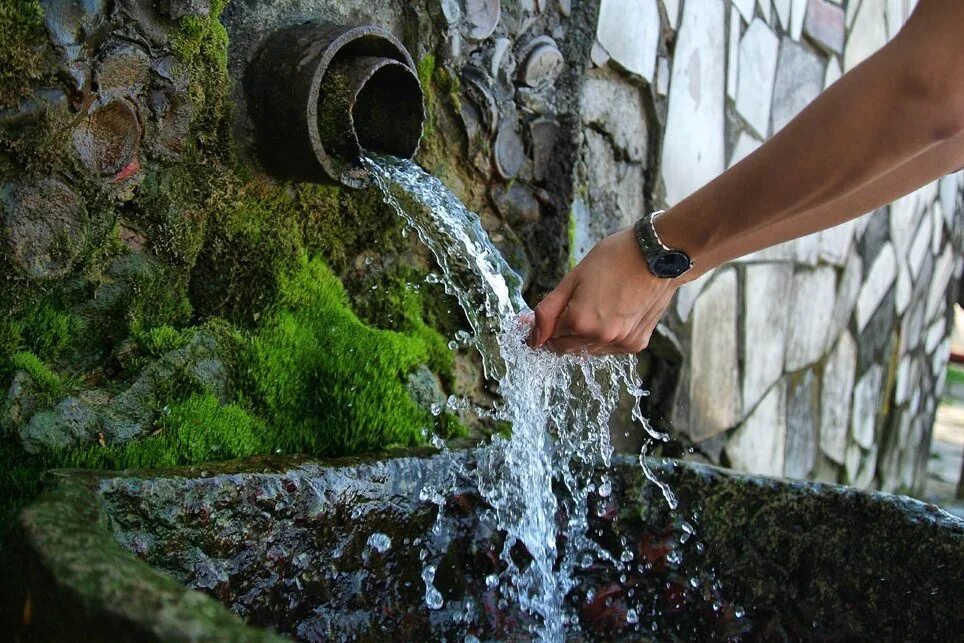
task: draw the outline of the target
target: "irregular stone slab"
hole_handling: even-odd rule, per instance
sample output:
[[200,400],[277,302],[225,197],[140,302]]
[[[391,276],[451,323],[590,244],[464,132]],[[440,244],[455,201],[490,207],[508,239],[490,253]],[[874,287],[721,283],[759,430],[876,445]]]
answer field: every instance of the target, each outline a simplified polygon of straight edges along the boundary
[[806,14],[805,31],[816,43],[831,52],[839,54],[844,53],[845,30],[844,23],[845,17],[843,8],[824,0],[809,0]]
[[858,253],[850,253],[842,275],[839,282],[835,304],[828,331],[828,343],[833,341],[842,330],[848,327],[860,292],[863,274],[863,263]]
[[675,297],[677,312],[681,320],[685,323],[689,317],[696,300],[701,292],[703,287],[707,284],[714,271],[710,270],[697,279],[684,284],[678,289]]
[[941,178],[939,185],[939,197],[943,212],[947,220],[947,224],[950,228],[954,228],[954,221],[955,213],[964,208],[964,203],[959,207],[958,205],[961,193],[964,188],[964,169]]
[[756,2],[755,0],[732,0],[731,5],[738,10],[746,23],[750,23],[754,18],[754,9]]
[[738,91],[739,45],[742,34],[742,21],[738,12],[731,6],[730,11],[727,53],[727,77],[726,92],[729,99],[736,100]]
[[859,295],[856,308],[857,324],[858,331],[863,331],[870,319],[877,309],[896,277],[897,260],[893,245],[889,241],[884,246],[874,261],[867,274],[867,279]]
[[690,380],[690,411],[689,424],[691,436],[698,441],[713,437],[736,425],[741,413],[737,351],[737,287],[735,270],[730,268],[719,270],[697,300],[693,311]]
[[514,118],[504,118],[500,126],[494,144],[494,156],[495,168],[502,178],[508,180],[514,178],[522,167],[526,159],[524,144],[518,128],[518,121]]
[[682,22],[676,45],[666,126],[662,150],[661,172],[665,188],[667,205],[674,205],[725,170],[724,122],[725,56],[725,17],[723,3],[719,0],[690,0],[684,5]]
[[473,40],[484,40],[493,34],[498,24],[501,14],[501,0],[462,0],[462,14],[464,18],[462,29],[463,35]]
[[745,275],[744,350],[743,409],[751,409],[780,378],[783,373],[790,308],[782,304],[791,290],[793,279],[793,266],[788,264],[761,264],[747,266]]
[[787,404],[786,440],[783,475],[806,480],[815,466],[817,453],[819,406],[820,402],[818,388],[813,370],[807,370],[799,381],[790,379]]
[[780,130],[821,93],[824,82],[824,66],[822,60],[803,45],[785,37],[781,41],[775,80],[773,86],[772,124],[774,133]]
[[660,31],[660,18],[656,0],[601,0],[597,28],[597,40],[616,63],[628,71],[652,82],[654,77],[657,49]]
[[851,418],[851,408],[855,376],[857,353],[856,343],[849,332],[843,332],[825,365],[821,390],[821,409],[819,439],[820,449],[827,457],[839,464],[844,464]]
[[142,89],[150,80],[151,62],[147,53],[139,47],[128,43],[119,43],[106,49],[100,56],[94,72],[94,79],[97,86],[97,91],[102,95],[118,92],[134,95]]
[[773,0],[773,4],[781,27],[784,32],[789,31],[791,14],[791,0]]
[[729,167],[734,166],[758,148],[762,143],[760,140],[745,131],[741,131],[739,135],[730,158]]
[[836,274],[834,270],[827,266],[821,266],[814,269],[799,270],[794,276],[791,294],[789,324],[787,333],[786,370],[792,372],[816,362],[822,355],[827,345],[828,320],[832,317],[835,301]]
[[669,92],[670,75],[671,75],[668,57],[660,56],[657,63],[656,82],[657,93],[661,96],[667,96]]
[[81,43],[86,35],[93,34],[107,19],[106,4],[105,0],[47,0],[43,6],[43,15],[46,28],[51,41],[56,45],[65,47]]
[[854,388],[852,426],[852,435],[857,444],[864,449],[870,449],[874,444],[876,420],[879,411],[882,394],[881,387],[883,383],[883,367],[879,364],[873,364],[869,370],[860,377]]
[[779,39],[761,19],[755,19],[749,26],[740,43],[738,85],[736,103],[736,109],[761,138],[766,138],[769,134],[771,100],[773,95],[779,45]]
[[887,36],[883,2],[877,1],[866,1],[861,4],[856,16],[845,46],[844,57],[844,71],[849,71],[883,46],[887,41]]
[[839,62],[836,56],[831,56],[827,64],[824,79],[824,90],[838,80],[842,75],[842,70]]
[[621,229],[629,227],[639,216],[645,206],[644,197],[644,178],[642,165],[617,160],[617,154],[606,137],[591,129],[587,129],[584,133],[586,144],[583,154],[586,163],[589,193],[589,205],[592,212],[591,225],[595,239],[598,240]]
[[142,130],[136,107],[128,99],[116,98],[92,107],[85,121],[74,130],[72,137],[73,145],[82,163],[92,172],[99,175],[115,175],[137,158],[141,140]]
[[757,0],[757,4],[763,16],[763,19],[768,23],[770,23],[772,18],[772,9],[770,0]]
[[898,268],[895,291],[895,310],[898,316],[903,314],[909,305],[911,299],[913,286],[910,274],[909,269],[902,261]]
[[675,30],[678,26],[679,16],[679,9],[681,0],[662,0],[665,11],[667,16],[667,20],[671,29]]
[[530,136],[533,148],[533,178],[537,181],[544,181],[548,176],[551,164],[555,156],[555,149],[561,129],[557,120],[548,117],[534,120],[529,124]]
[[935,263],[934,275],[930,285],[925,316],[927,320],[933,319],[938,313],[943,313],[948,298],[947,293],[949,283],[954,271],[954,257],[952,248],[949,243]]
[[808,0],[792,0],[790,23],[790,34],[793,40],[799,41],[802,35]]
[[562,54],[554,42],[540,44],[533,48],[523,63],[520,73],[521,82],[533,88],[546,88],[554,82],[565,66],[565,61]]
[[209,16],[211,7],[210,0],[158,0],[157,5],[160,11],[174,20],[179,20],[187,16],[202,17]]
[[597,127],[611,136],[615,145],[629,160],[640,162],[646,161],[648,134],[644,115],[645,109],[640,90],[610,70],[600,69],[589,72],[584,82],[580,103],[580,108],[583,124]]
[[46,279],[64,276],[86,246],[89,219],[84,202],[71,188],[57,178],[45,177],[34,184],[22,183],[9,184],[0,188],[0,204],[2,204],[4,240],[11,260],[18,269],[32,279]]
[[786,436],[786,384],[782,381],[773,387],[745,421],[729,438],[725,448],[731,466],[738,470],[764,475],[778,476],[783,474]]
[[850,254],[851,246],[857,221],[851,220],[819,232],[819,258],[835,265],[844,265]]

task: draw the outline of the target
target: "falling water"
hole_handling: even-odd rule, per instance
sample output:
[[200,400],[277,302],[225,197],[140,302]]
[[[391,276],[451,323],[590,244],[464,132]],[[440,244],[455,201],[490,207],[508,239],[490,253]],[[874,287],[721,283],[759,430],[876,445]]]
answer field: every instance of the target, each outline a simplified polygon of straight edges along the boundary
[[[623,390],[634,398],[632,415],[653,441],[664,441],[668,437],[652,428],[641,412],[641,398],[646,394],[637,373],[635,357],[561,355],[528,348],[525,342],[531,312],[521,296],[521,280],[490,241],[478,218],[438,181],[411,161],[380,157],[366,160],[386,203],[400,215],[436,257],[445,290],[457,299],[468,320],[488,378],[498,381],[501,402],[489,416],[511,423],[511,437],[496,436],[481,450],[477,470],[459,473],[472,476],[480,494],[493,509],[494,525],[507,536],[500,556],[507,568],[500,577],[487,577],[486,585],[500,584],[502,592],[541,623],[535,633],[543,640],[562,641],[568,619],[564,599],[575,584],[573,570],[599,558],[622,570],[621,552],[608,552],[586,534],[590,495],[609,496],[611,481],[595,472],[608,468],[613,450],[609,440],[609,421]],[[428,608],[438,609],[443,599],[433,584],[436,569],[428,559],[423,570]],[[660,487],[671,508],[677,504],[672,492],[647,469],[642,453],[639,460],[648,478]],[[521,542],[532,559],[523,569],[509,553]],[[440,521],[443,489],[428,493],[440,506]]]

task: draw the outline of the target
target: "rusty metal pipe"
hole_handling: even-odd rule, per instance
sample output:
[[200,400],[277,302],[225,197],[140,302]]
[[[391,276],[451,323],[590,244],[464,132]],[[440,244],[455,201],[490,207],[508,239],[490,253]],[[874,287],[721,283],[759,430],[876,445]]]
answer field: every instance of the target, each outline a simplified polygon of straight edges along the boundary
[[264,42],[248,67],[244,83],[255,131],[258,152],[267,170],[280,178],[321,183],[336,183],[355,188],[368,186],[372,179],[360,160],[364,150],[409,158],[416,154],[425,118],[422,92],[411,57],[397,39],[388,32],[376,26],[347,27],[309,21],[277,32]]

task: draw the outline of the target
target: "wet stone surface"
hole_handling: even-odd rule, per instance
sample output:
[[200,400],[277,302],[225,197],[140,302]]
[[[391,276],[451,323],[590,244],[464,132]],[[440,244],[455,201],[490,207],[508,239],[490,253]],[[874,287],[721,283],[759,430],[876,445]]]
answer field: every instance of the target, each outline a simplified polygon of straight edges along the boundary
[[118,173],[135,159],[139,150],[142,131],[136,108],[128,99],[116,98],[92,107],[84,123],[74,131],[72,139],[75,150],[82,163],[92,172],[101,175],[114,175]]
[[[305,641],[367,639],[377,632],[390,632],[397,640],[476,638],[525,641],[531,618],[503,599],[500,587],[507,564],[499,555],[505,536],[492,528],[490,510],[452,474],[456,469],[473,476],[472,451],[424,458],[352,459],[325,464],[294,459],[228,463],[172,472],[85,478],[103,505],[113,538],[132,554],[184,584],[214,597],[248,622]],[[741,476],[701,465],[651,462],[679,496],[679,510],[671,511],[655,486],[646,482],[634,457],[618,461],[590,500],[589,535],[612,555],[610,559],[587,551],[577,557],[579,586],[567,597],[572,616],[569,641],[718,640],[739,636],[746,641],[892,637],[920,640],[952,635],[960,624],[955,607],[964,597],[964,523],[914,500],[883,494],[866,494],[842,487]],[[510,555],[516,565],[528,565],[527,551],[518,544]],[[431,565],[430,582],[438,594],[426,591],[425,571]],[[57,525],[39,525],[51,531],[55,542]],[[441,506],[430,500],[442,489]]]

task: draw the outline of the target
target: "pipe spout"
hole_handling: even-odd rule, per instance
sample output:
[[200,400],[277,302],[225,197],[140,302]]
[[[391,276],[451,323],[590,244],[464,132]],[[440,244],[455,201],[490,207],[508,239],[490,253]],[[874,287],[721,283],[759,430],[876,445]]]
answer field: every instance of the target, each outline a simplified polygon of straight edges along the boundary
[[324,23],[310,22],[283,29],[266,39],[248,67],[244,82],[259,155],[269,173],[291,180],[339,184],[354,188],[369,186],[372,178],[360,159],[365,152],[382,153],[410,159],[417,151],[425,117],[422,92],[411,57],[394,35],[376,26],[346,27]]

